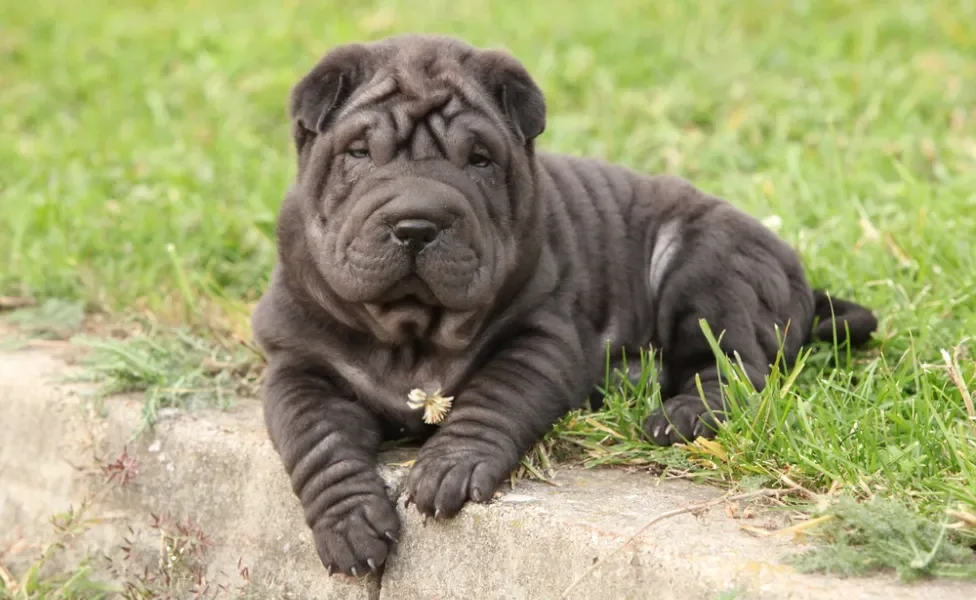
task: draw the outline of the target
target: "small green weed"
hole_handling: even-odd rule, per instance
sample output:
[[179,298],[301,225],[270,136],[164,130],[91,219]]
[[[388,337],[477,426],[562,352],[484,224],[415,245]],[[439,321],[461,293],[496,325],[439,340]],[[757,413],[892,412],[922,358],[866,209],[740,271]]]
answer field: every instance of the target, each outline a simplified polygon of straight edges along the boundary
[[22,308],[5,315],[5,320],[12,325],[16,326],[24,335],[39,339],[66,339],[79,332],[84,324],[86,315],[84,303],[76,300],[67,300],[56,298],[48,298],[36,306]]
[[831,518],[817,530],[816,537],[825,542],[793,558],[793,562],[801,571],[820,572],[843,576],[868,575],[880,570],[896,570],[903,580],[911,581],[927,577],[976,578],[976,553],[972,547],[976,542],[976,535],[962,536],[946,522],[937,523],[919,516],[918,512],[903,504],[889,499],[875,498],[861,503],[845,494],[820,514]]
[[207,574],[207,560],[212,541],[202,528],[190,518],[175,519],[168,515],[147,514],[148,525],[129,524],[126,535],[116,544],[102,552],[85,547],[85,535],[107,524],[94,514],[103,494],[126,486],[139,474],[135,460],[123,450],[111,463],[96,459],[96,465],[103,476],[81,504],[51,518],[53,536],[16,576],[4,562],[8,555],[17,555],[14,551],[0,553],[0,600],[100,600],[104,598],[120,598],[124,600],[162,600],[190,598],[197,600],[215,600],[225,598],[261,597],[259,593],[251,596],[249,570],[239,562],[237,567],[239,582],[235,585],[221,573],[216,574],[220,581],[211,581]]
[[92,558],[87,557],[68,568],[58,568],[55,562],[69,545],[99,524],[99,520],[90,516],[90,504],[86,502],[52,517],[51,522],[54,533],[53,538],[45,544],[40,552],[19,577],[15,577],[7,568],[0,564],[0,600],[98,600],[111,597],[113,588],[98,580]]
[[101,383],[100,396],[138,391],[144,393],[143,428],[151,427],[158,418],[160,409],[172,408],[229,407],[236,397],[253,396],[256,392],[259,367],[254,355],[248,348],[221,343],[182,328],[148,331],[122,339],[79,338],[75,340],[92,351],[83,359],[87,374],[95,381]]

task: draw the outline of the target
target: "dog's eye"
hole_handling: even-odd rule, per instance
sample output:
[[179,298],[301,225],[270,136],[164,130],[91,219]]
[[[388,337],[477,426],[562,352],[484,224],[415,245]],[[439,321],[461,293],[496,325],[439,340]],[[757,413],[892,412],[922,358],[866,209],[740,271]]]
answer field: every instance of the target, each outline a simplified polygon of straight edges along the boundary
[[491,159],[483,153],[477,152],[473,152],[469,158],[469,165],[479,168],[485,168],[491,165],[492,163]]
[[347,148],[346,152],[347,156],[356,159],[368,158],[369,152],[365,145],[355,145]]

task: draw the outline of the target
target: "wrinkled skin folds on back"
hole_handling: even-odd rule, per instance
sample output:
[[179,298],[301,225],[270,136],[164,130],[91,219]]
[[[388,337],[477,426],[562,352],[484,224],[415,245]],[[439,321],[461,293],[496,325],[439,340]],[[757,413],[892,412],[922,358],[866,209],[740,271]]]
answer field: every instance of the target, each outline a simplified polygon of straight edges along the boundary
[[[487,502],[523,456],[561,416],[591,400],[598,406],[607,353],[634,357],[651,346],[658,356],[663,406],[644,423],[646,438],[660,446],[711,435],[725,418],[720,376],[698,321],[703,318],[720,340],[721,351],[740,360],[759,391],[781,347],[786,364],[794,361],[802,345],[816,339],[866,343],[878,324],[870,310],[810,288],[796,252],[751,217],[675,176],[649,176],[598,160],[536,152],[535,141],[546,128],[545,96],[522,65],[506,52],[479,49],[447,37],[402,35],[367,44],[344,45],[330,51],[292,89],[290,107],[298,173],[282,204],[278,225],[279,260],[252,320],[255,337],[269,359],[263,401],[268,432],[301,503],[320,557],[328,571],[359,575],[381,568],[400,533],[399,517],[376,470],[376,455],[382,440],[409,436],[424,441],[406,484],[406,497],[425,515],[450,519],[469,501]],[[443,422],[431,426],[406,401],[414,388],[455,398]]]

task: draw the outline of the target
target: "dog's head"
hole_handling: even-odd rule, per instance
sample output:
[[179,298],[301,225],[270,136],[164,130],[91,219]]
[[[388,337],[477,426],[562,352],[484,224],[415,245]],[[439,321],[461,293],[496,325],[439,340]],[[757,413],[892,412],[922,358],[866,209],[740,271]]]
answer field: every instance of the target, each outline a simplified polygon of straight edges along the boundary
[[532,165],[533,141],[545,128],[545,98],[521,64],[505,52],[477,49],[450,37],[403,35],[372,43],[343,45],[329,52],[292,90],[290,105],[299,176],[290,198],[298,206],[294,220],[278,229],[286,260],[304,261],[303,284],[316,290],[315,297],[344,319],[366,328],[383,342],[397,344],[420,338],[459,350],[468,342],[481,318],[526,276],[540,249],[543,236]]

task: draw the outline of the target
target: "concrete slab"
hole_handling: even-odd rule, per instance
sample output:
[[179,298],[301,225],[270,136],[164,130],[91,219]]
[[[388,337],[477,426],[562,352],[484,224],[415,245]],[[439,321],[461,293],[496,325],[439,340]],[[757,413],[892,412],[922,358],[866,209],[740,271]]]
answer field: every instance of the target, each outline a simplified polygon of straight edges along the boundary
[[[489,505],[469,505],[453,521],[422,523],[415,510],[400,509],[406,527],[383,576],[359,581],[328,577],[319,562],[289,484],[265,434],[257,401],[243,400],[229,412],[172,413],[163,418],[153,432],[136,440],[131,439],[140,418],[141,398],[130,396],[110,398],[99,416],[83,400],[92,387],[57,382],[74,369],[49,348],[0,352],[0,551],[21,539],[35,539],[47,532],[49,515],[77,502],[105,477],[91,465],[93,454],[111,460],[125,447],[138,472],[126,487],[111,486],[98,500],[97,511],[110,519],[92,547],[117,549],[131,524],[146,526],[156,514],[195,521],[213,542],[206,570],[211,580],[239,580],[240,567],[247,567],[250,598],[427,600],[456,598],[515,599],[559,598],[594,562],[609,555],[656,515],[716,497],[716,490],[680,482],[659,482],[647,476],[615,470],[560,470],[556,477],[559,487],[527,481]],[[783,556],[798,548],[788,541],[751,537],[718,506],[698,514],[682,514],[661,521],[627,547],[593,569],[566,597],[575,598],[901,598],[936,597],[948,600],[976,598],[976,584],[941,582],[907,586],[889,577],[848,580],[798,574],[782,563]],[[392,497],[397,497],[407,468],[396,465],[410,457],[402,451],[385,455],[383,472]],[[155,549],[151,539],[141,546],[150,555]]]

